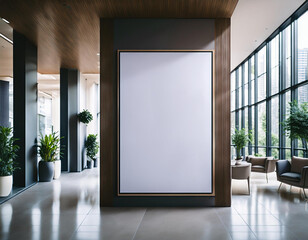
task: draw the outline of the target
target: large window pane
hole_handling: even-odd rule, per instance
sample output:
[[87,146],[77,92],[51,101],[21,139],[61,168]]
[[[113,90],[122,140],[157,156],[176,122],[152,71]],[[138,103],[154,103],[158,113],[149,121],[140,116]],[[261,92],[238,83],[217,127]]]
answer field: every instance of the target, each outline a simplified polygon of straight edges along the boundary
[[236,86],[235,71],[231,73],[231,91],[234,91],[236,87]]
[[239,118],[238,125],[238,129],[242,129],[242,110],[239,110],[239,115],[238,113]]
[[251,83],[251,104],[254,104],[255,102],[255,80],[252,80]]
[[252,56],[249,62],[250,64],[250,79],[251,83],[250,84],[251,90],[250,99],[250,103],[253,104],[255,103],[254,96],[255,96],[254,92],[255,86],[254,88],[255,82],[255,60],[254,56]]
[[286,88],[290,87],[291,83],[291,27],[289,26],[283,31],[284,41],[285,59],[285,88]]
[[271,42],[270,44],[271,48],[271,74],[270,78],[271,86],[271,94],[274,94],[278,92],[279,90],[279,35],[277,35]]
[[279,97],[277,96],[273,98],[272,97],[271,104],[271,122],[270,120],[271,126],[271,146],[274,146],[278,147],[279,145]]
[[50,134],[53,132],[52,119],[52,98],[48,98],[41,94],[43,93],[39,92],[38,99],[38,120],[39,130],[38,134],[43,134],[41,135]]
[[266,46],[259,51],[258,56],[258,80],[257,78],[258,84],[258,95],[257,97],[258,101],[265,99],[266,95]]
[[279,159],[279,148],[271,148],[271,156],[275,158],[275,159]]
[[235,73],[237,72],[233,71],[231,74],[231,111],[235,110],[236,104],[235,105],[236,101],[236,90],[235,92],[236,86],[236,77],[235,79],[236,74]]
[[253,55],[250,60],[250,76],[251,80],[255,79],[255,58]]
[[[301,104],[305,102],[308,102],[308,84],[303,86],[302,86],[298,88],[298,104]],[[298,148],[303,148],[302,141],[300,140],[298,140]]]
[[298,88],[298,103],[301,104],[305,102],[308,102],[308,84],[305,85]]
[[258,101],[260,101],[264,99],[265,99],[266,95],[266,75],[264,74],[259,77],[258,78]]
[[308,61],[308,31],[307,27],[308,25],[308,12],[307,12],[301,16],[298,20],[298,82],[301,82],[308,79],[307,75]]
[[286,155],[284,156],[286,156],[285,159],[291,159],[291,149],[286,149],[285,152]]
[[[286,115],[285,113],[285,118],[288,118],[290,111],[289,106],[289,102],[291,102],[291,93],[289,90],[287,93],[286,91],[284,98],[285,96],[286,107],[286,111],[285,109]],[[289,137],[286,137],[286,147],[291,147],[291,141]]]
[[256,154],[257,156],[264,157],[266,156],[266,148],[258,147],[258,154]]
[[246,61],[244,65],[244,73],[243,77],[244,85],[243,89],[244,91],[244,99],[243,106],[247,106],[248,104],[248,61]]
[[243,81],[244,79],[244,84],[248,83],[248,61],[246,61],[244,65],[244,78]]
[[241,87],[242,85],[242,67],[239,67],[238,70],[238,87]]
[[258,76],[259,76],[266,72],[266,46],[262,48],[258,53]]
[[239,88],[238,89],[238,98],[239,96],[238,103],[238,107],[241,108],[242,106],[242,87],[241,87]]
[[235,93],[235,91],[232,91],[231,94],[231,111],[235,110],[235,103],[236,99],[234,98],[236,98]]
[[244,124],[246,125],[244,125],[247,135],[249,130],[248,119],[248,110],[247,106],[244,110]]
[[258,104],[258,145],[261,146],[266,146],[266,103],[264,102],[260,104]]
[[243,106],[247,106],[248,104],[248,84],[247,82],[244,86],[244,101]]
[[251,109],[251,125],[252,129],[251,127],[252,138],[251,141],[252,139],[251,145],[253,145],[254,147],[255,143],[255,106],[252,106]]
[[233,133],[235,129],[235,112],[232,112],[231,115],[231,132]]

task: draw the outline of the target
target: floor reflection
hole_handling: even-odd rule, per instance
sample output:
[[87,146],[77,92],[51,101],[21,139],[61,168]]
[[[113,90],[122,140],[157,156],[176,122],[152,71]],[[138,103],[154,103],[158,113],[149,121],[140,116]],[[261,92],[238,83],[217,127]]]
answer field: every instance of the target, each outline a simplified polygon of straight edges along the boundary
[[98,179],[98,168],[78,173],[63,174],[60,179],[49,183],[40,183],[31,188],[0,206],[0,239],[43,239],[82,239],[141,240],[174,239],[178,240],[197,239],[306,239],[306,231],[308,219],[308,204],[302,197],[298,189],[283,185],[279,194],[277,191],[279,184],[275,179],[275,175],[271,173],[269,183],[265,182],[263,174],[253,173],[251,180],[251,195],[247,195],[247,181],[232,181],[232,208],[226,208],[99,208]]

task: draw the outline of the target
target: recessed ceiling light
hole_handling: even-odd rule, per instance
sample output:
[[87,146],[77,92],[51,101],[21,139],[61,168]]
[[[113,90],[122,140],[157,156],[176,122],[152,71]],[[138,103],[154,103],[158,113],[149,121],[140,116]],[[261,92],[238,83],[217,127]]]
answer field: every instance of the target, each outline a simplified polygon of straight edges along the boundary
[[1,19],[8,24],[9,24],[9,21],[3,18]]
[[99,54],[101,53],[97,53],[97,56],[101,55]]
[[1,37],[12,44],[13,44],[13,41],[8,38],[2,34],[0,32],[0,37]]

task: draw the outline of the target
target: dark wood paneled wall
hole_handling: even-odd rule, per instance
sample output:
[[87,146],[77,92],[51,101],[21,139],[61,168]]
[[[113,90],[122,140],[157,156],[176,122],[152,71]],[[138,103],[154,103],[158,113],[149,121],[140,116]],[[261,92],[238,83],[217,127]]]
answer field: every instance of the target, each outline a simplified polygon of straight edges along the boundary
[[101,43],[100,62],[100,67],[101,71],[100,78],[100,93],[101,99],[100,110],[101,114],[100,123],[100,143],[101,141],[100,150],[100,206],[113,206],[114,186],[113,177],[114,175],[115,167],[113,163],[116,155],[114,146],[116,145],[116,138],[114,133],[116,132],[116,90],[116,82],[114,77],[115,57],[113,54],[113,43],[114,39],[113,28],[113,20],[109,19],[101,19],[101,26],[100,39]]
[[230,19],[216,19],[215,24],[215,119],[216,123],[215,132],[215,157],[216,161],[215,170],[215,179],[216,189],[215,206],[231,206],[231,182],[230,149]]

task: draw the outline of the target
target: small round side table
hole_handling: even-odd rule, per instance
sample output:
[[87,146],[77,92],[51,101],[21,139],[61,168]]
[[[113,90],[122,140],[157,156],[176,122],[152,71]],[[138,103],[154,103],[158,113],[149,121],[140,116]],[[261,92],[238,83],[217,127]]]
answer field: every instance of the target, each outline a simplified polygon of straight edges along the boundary
[[231,163],[232,171],[232,179],[237,179],[241,180],[242,179],[246,179],[248,184],[248,191],[250,196],[250,179],[251,167],[251,163],[243,162],[240,163],[242,164],[236,165],[233,163],[232,165]]

